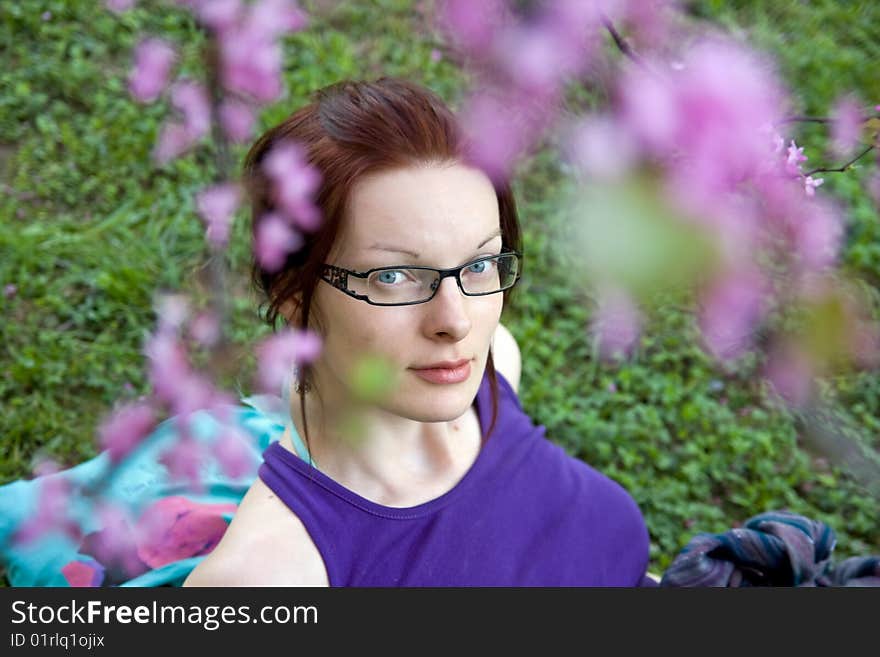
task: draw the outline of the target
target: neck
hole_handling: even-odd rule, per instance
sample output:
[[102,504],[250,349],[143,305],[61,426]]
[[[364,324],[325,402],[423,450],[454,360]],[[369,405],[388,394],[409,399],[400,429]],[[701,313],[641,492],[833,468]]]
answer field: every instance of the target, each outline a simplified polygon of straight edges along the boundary
[[[312,393],[307,393],[305,404],[309,430],[308,450],[322,472],[342,485],[366,498],[391,506],[409,506],[438,496],[450,488],[467,472],[479,453],[481,441],[479,422],[473,404],[461,416],[447,421],[423,422],[403,417],[373,405],[358,404],[350,399],[338,400],[334,403],[323,402]],[[305,443],[305,430],[298,397],[291,397],[291,416],[294,427]],[[286,434],[288,450],[293,448]]]

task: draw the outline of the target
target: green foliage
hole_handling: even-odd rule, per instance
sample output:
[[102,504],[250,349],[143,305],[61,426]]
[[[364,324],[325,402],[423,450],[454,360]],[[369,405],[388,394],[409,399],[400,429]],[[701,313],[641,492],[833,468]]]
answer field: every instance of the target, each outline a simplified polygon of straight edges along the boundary
[[[182,47],[181,71],[195,74],[202,38],[186,12],[160,0],[143,1],[136,10],[117,17],[92,0],[2,2],[0,40],[5,63],[0,75],[0,282],[19,288],[12,298],[0,297],[0,482],[28,476],[34,455],[45,452],[68,466],[95,454],[95,428],[115,403],[147,392],[142,338],[154,325],[153,297],[161,289],[204,294],[196,282],[206,256],[202,227],[193,210],[192,194],[214,178],[213,152],[208,142],[164,168],[149,160],[157,132],[169,109],[165,101],[142,107],[127,97],[126,78],[133,47],[142,34],[160,34]],[[512,295],[504,320],[518,340],[523,353],[522,402],[551,439],[626,486],[643,509],[652,535],[652,570],[659,573],[694,533],[723,531],[761,511],[784,507],[828,522],[838,532],[841,556],[880,551],[876,503],[846,471],[805,451],[797,423],[758,383],[756,362],[745,361],[735,372],[721,372],[702,354],[690,319],[673,300],[663,300],[634,359],[612,365],[598,361],[587,336],[592,300],[571,278],[572,256],[559,247],[571,238],[570,220],[560,210],[566,183],[553,154],[545,149],[523,168],[516,185],[526,247],[525,278]],[[282,119],[316,88],[344,77],[405,76],[427,84],[456,106],[465,78],[427,18],[431,3],[394,0],[330,3],[304,2],[312,17],[310,28],[285,42],[287,96],[262,112],[260,130]],[[880,61],[880,11],[874,3],[774,2],[690,2],[690,12],[719,23],[776,54],[802,113],[825,114],[838,94],[853,89],[870,104],[880,102],[880,83],[873,62]],[[880,279],[880,220],[862,188],[866,167],[846,174],[827,174],[822,193],[833,193],[848,211],[846,266],[876,295]],[[227,383],[248,393],[255,359],[249,346],[269,330],[257,318],[258,301],[248,286],[249,228],[242,213],[233,229],[230,331],[240,367]],[[880,385],[876,372],[829,379],[824,395],[835,404],[839,422],[875,449],[880,447]],[[807,124],[791,134],[806,145],[811,165],[830,162],[821,130]],[[604,102],[606,90],[574,87],[568,93],[572,109]],[[240,163],[245,148],[236,148],[232,156]]]

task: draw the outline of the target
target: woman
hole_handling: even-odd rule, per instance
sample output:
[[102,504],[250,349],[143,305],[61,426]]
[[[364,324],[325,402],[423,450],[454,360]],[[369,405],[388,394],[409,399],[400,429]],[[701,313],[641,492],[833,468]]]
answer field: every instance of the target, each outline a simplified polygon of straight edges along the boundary
[[[269,299],[267,319],[317,331],[324,341],[320,358],[297,374],[298,403],[290,403],[291,421],[281,440],[266,449],[258,480],[250,488],[218,547],[190,574],[184,585],[479,586],[634,586],[645,582],[649,538],[638,507],[621,487],[554,446],[523,412],[516,395],[520,356],[513,337],[499,323],[504,303],[522,271],[520,233],[512,191],[466,163],[466,146],[452,113],[434,93],[406,81],[385,78],[371,83],[343,82],[317,92],[314,101],[259,138],[244,165],[256,225],[274,206],[272,188],[261,165],[274,146],[292,139],[323,176],[316,200],[324,222],[276,273],[254,266],[255,280]],[[370,400],[357,395],[349,381],[365,355],[382,360],[390,373],[387,394]],[[351,437],[351,418],[356,418],[356,438]]]

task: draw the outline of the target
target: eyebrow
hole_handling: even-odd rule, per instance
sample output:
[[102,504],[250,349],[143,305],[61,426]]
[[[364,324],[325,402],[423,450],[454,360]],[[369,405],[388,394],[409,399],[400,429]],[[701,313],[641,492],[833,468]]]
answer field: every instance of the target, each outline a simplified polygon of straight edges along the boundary
[[[380,243],[377,243],[370,246],[368,250],[378,250],[405,254],[413,258],[417,259],[421,258],[419,254],[405,249]],[[479,249],[496,237],[501,236],[501,229],[498,228],[488,237],[475,248]]]

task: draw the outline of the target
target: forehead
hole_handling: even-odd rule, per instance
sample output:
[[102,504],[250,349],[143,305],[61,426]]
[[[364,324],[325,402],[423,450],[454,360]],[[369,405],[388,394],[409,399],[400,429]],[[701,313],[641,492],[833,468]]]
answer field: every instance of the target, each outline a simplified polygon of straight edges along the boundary
[[370,248],[377,244],[403,249],[419,254],[419,261],[450,259],[456,262],[472,251],[499,227],[499,213],[496,195],[490,180],[479,170],[455,163],[406,167],[372,174],[360,180],[350,194],[347,216],[337,247],[340,257],[365,261],[416,259],[400,253]]

